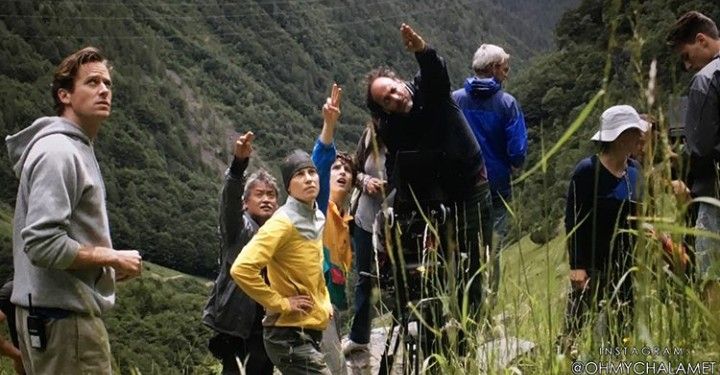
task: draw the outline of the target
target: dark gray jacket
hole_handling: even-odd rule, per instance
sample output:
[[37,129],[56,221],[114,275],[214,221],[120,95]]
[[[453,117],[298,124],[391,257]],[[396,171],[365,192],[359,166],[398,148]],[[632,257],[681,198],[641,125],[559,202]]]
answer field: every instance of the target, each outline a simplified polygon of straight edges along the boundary
[[720,54],[693,76],[688,95],[688,107],[685,121],[686,149],[690,158],[688,184],[694,196],[705,196],[719,198],[718,189],[718,173],[716,165],[720,160]]
[[258,310],[262,308],[239,288],[229,274],[230,269],[234,261],[242,249],[258,231],[259,226],[243,208],[243,194],[245,181],[244,172],[248,164],[248,159],[242,161],[234,160],[232,166],[226,171],[225,178],[220,200],[220,213],[219,226],[221,241],[221,252],[219,256],[220,269],[209,299],[203,313],[202,322],[217,332],[243,338],[247,338],[254,329],[261,330]]

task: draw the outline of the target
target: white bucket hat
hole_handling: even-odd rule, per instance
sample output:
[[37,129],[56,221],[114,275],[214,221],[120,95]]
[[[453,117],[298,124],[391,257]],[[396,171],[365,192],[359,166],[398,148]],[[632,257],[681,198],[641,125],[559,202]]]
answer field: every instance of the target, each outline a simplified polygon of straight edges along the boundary
[[621,133],[630,128],[636,128],[645,133],[651,125],[647,122],[642,120],[636,110],[632,107],[628,105],[617,105],[609,108],[602,113],[601,118],[601,125],[600,130],[591,137],[592,141],[610,142],[614,141]]

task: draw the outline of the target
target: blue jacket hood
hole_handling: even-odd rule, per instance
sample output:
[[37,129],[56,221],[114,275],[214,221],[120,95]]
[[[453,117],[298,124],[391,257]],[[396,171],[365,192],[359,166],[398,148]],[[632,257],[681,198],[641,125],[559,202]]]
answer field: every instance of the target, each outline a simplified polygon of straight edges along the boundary
[[488,78],[470,77],[466,79],[464,86],[465,91],[470,95],[474,97],[482,98],[486,98],[492,96],[502,88],[502,84],[494,78]]
[[527,151],[527,132],[523,114],[519,104],[514,97],[502,90],[501,83],[493,78],[470,77],[465,80],[464,88],[456,90],[452,94],[453,99],[461,109],[470,127],[482,150],[482,154],[486,168],[492,194],[510,197],[511,191],[512,167],[519,168],[523,165]]

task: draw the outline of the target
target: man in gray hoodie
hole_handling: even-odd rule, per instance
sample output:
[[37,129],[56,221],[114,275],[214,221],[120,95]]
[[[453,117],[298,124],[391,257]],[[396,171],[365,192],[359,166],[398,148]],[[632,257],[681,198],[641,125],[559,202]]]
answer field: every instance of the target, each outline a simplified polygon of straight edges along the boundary
[[15,173],[20,180],[14,216],[13,251],[15,284],[11,300],[16,306],[16,323],[24,366],[27,374],[68,374],[73,373],[112,374],[111,357],[108,335],[100,316],[115,304],[115,281],[138,276],[141,271],[141,257],[136,250],[116,250],[112,247],[105,201],[105,187],[93,148],[95,138],[103,121],[110,115],[112,94],[109,63],[96,48],[88,47],[67,56],[56,69],[51,90],[58,117],[42,117],[20,132],[5,139]]

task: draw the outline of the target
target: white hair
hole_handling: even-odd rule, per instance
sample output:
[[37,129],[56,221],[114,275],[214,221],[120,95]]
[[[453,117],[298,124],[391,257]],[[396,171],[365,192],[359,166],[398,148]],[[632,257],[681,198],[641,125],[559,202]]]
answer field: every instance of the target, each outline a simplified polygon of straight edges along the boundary
[[498,46],[490,44],[482,44],[476,51],[473,57],[472,64],[472,69],[476,72],[481,72],[486,70],[494,64],[502,64],[510,58],[510,55],[505,52],[504,49]]

